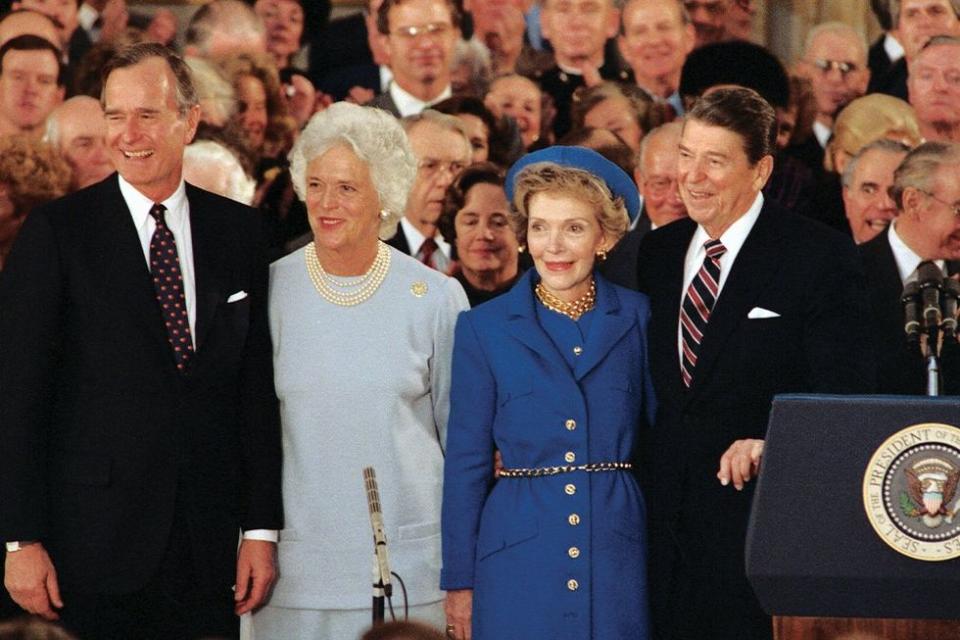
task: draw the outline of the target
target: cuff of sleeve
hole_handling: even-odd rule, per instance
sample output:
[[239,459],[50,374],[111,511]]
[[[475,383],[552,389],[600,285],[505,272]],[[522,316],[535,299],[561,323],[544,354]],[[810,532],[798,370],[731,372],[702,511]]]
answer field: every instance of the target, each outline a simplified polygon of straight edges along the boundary
[[441,571],[440,589],[446,591],[466,589],[472,589],[474,580],[472,573],[465,572]]
[[277,543],[279,538],[279,533],[277,530],[259,529],[254,529],[243,532],[243,540],[259,540]]

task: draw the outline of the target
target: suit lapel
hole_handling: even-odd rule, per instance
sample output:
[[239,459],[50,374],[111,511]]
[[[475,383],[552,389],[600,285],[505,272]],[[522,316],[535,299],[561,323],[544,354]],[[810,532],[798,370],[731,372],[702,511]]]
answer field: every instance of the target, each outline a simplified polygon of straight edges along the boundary
[[664,320],[656,324],[661,326],[655,337],[649,341],[651,350],[660,354],[651,361],[666,363],[666,371],[661,371],[660,377],[664,378],[670,389],[681,390],[685,389],[681,379],[678,343],[679,317],[683,288],[683,275],[685,256],[691,240],[697,228],[696,224],[688,219],[671,224],[680,225],[670,230],[678,234],[663,256],[653,256],[649,259],[657,261],[652,270],[655,281],[649,282],[651,301],[659,312],[658,316]]
[[747,321],[747,316],[764,285],[774,274],[773,266],[777,264],[779,238],[770,212],[765,206],[737,256],[711,315],[700,347],[691,385],[691,391],[695,392],[710,376],[710,372],[731,333],[742,323]]
[[609,282],[597,274],[596,278],[597,294],[596,307],[582,357],[578,358],[574,373],[575,377],[579,382],[604,359],[621,338],[636,322],[636,316],[623,314],[618,294]]
[[524,275],[519,283],[511,288],[505,295],[509,296],[509,311],[508,330],[510,335],[530,349],[533,353],[547,361],[551,369],[558,371],[569,370],[569,366],[552,341],[542,328],[536,316],[532,274],[535,270],[531,269]]
[[228,222],[219,220],[213,207],[207,206],[202,192],[188,184],[186,188],[190,211],[190,221],[194,258],[196,305],[195,341],[196,351],[200,353],[206,335],[209,330],[218,305],[230,292],[224,290],[227,280],[228,256],[224,255],[226,248],[225,243],[219,241],[223,231],[219,226]]

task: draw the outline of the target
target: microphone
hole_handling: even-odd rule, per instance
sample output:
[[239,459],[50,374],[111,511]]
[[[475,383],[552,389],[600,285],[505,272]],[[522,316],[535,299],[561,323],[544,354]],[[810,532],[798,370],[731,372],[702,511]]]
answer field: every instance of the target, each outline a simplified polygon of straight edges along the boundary
[[958,300],[960,297],[960,282],[950,277],[944,279],[942,283],[943,293],[942,307],[943,313],[942,331],[944,340],[957,341],[957,322]]
[[940,305],[940,292],[944,276],[939,267],[932,262],[926,261],[920,264],[918,268],[918,280],[920,288],[923,308],[923,319],[924,329],[935,334],[942,320]]
[[904,329],[908,342],[915,343],[919,341],[921,326],[919,319],[920,287],[919,283],[915,281],[911,281],[905,285],[901,298],[904,309]]
[[365,467],[363,473],[368,507],[375,547],[375,575],[379,572],[379,581],[374,584],[375,597],[392,596],[392,586],[390,582],[391,575],[389,567],[387,551],[387,544],[378,488],[374,467]]

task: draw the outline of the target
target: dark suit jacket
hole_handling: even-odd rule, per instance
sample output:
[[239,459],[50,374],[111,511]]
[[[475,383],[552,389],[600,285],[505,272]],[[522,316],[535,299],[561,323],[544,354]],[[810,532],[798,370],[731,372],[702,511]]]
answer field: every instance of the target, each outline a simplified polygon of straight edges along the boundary
[[[706,329],[690,389],[684,387],[680,376],[677,335],[685,255],[697,224],[687,218],[648,233],[640,247],[639,288],[650,296],[652,313],[649,335],[651,366],[659,407],[656,425],[639,454],[650,514],[650,592],[657,638],[771,638],[770,619],[761,611],[744,574],[744,541],[754,481],[741,492],[720,485],[716,477],[721,455],[736,439],[764,437],[773,395],[791,392],[855,393],[869,391],[872,370],[862,329],[866,316],[862,274],[853,243],[843,236],[767,201],[730,271]],[[755,306],[779,314],[779,318],[749,319],[748,315]]]
[[[132,592],[146,585],[160,563],[175,519],[188,530],[198,584],[221,591],[234,583],[238,530],[282,527],[280,484],[280,437],[266,309],[267,267],[262,255],[257,211],[187,185],[195,265],[197,350],[186,375],[178,375],[141,245],[115,176],[33,211],[25,224],[0,279],[0,435],[5,458],[0,468],[0,537],[6,540],[40,539],[50,552],[64,590],[112,593]],[[228,297],[242,290],[249,296],[228,304]]]
[[893,63],[882,77],[875,79],[871,78],[868,90],[869,93],[881,93],[900,98],[908,102],[908,90],[907,85],[908,69],[905,57],[901,59]]
[[609,253],[607,259],[599,264],[599,270],[603,275],[616,284],[637,291],[637,266],[639,250],[642,239],[651,229],[651,222],[644,209],[640,214],[641,217],[635,228],[627,232],[617,243]]
[[399,251],[408,255],[413,255],[408,241],[403,230],[403,227],[398,223],[395,235],[389,239],[383,240],[386,244],[397,249]]
[[388,90],[379,94],[364,106],[379,108],[389,112],[398,118],[402,117],[398,108]]

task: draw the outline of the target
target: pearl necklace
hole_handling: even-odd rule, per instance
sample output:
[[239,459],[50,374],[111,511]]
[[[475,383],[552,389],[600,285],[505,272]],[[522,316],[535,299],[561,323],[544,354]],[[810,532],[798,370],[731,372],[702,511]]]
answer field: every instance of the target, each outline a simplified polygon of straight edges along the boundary
[[319,294],[330,303],[340,306],[354,306],[362,303],[372,296],[378,289],[384,280],[389,269],[391,260],[390,249],[382,242],[378,242],[377,254],[373,263],[366,273],[360,276],[339,281],[324,270],[317,256],[315,245],[312,241],[306,248],[305,257],[306,267],[311,280]]
[[575,301],[567,302],[561,299],[548,291],[541,282],[536,285],[535,292],[538,299],[546,308],[566,316],[576,321],[585,313],[591,310],[595,307],[596,295],[596,289],[595,282],[591,279],[590,288],[585,294]]

